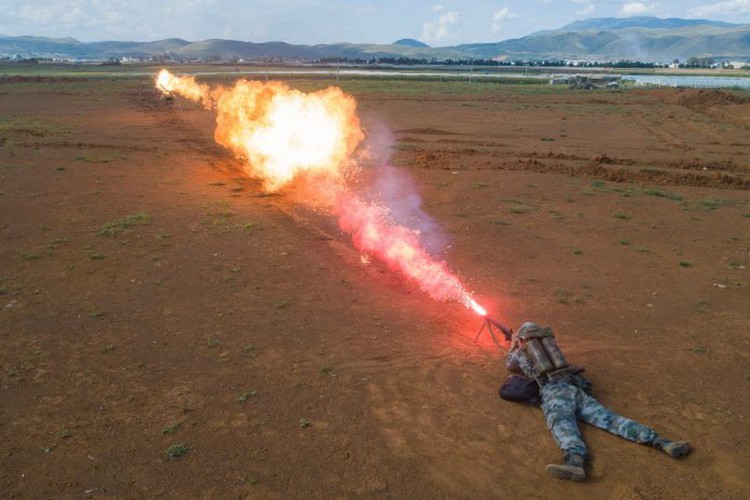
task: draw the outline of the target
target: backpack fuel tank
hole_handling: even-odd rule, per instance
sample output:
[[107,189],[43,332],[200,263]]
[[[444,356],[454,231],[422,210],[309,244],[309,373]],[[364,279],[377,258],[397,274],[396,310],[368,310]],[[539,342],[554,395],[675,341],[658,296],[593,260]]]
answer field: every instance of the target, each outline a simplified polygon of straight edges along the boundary
[[539,329],[528,332],[525,336],[526,343],[523,349],[527,358],[532,364],[536,377],[548,374],[569,367],[567,361],[559,348],[549,327]]

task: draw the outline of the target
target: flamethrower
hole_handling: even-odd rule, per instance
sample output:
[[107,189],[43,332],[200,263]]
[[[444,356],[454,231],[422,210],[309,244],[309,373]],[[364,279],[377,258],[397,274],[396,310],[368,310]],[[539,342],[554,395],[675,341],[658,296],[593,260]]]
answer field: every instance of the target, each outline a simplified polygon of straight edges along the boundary
[[484,320],[485,320],[475,338],[474,342],[476,343],[484,330],[486,329],[490,333],[491,337],[494,342],[502,352],[507,352],[506,348],[498,339],[495,333],[495,329],[499,330],[503,335],[506,342],[506,346],[509,346],[512,341],[513,329],[507,327],[501,323],[493,319],[486,315],[484,315]]

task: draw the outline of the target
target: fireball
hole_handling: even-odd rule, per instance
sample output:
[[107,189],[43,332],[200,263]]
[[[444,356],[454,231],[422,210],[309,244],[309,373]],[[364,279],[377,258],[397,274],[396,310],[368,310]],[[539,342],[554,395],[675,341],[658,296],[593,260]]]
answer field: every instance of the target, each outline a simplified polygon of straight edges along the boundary
[[231,91],[218,92],[215,140],[247,160],[245,167],[249,175],[263,179],[265,188],[270,191],[276,191],[302,173],[318,174],[331,179],[339,180],[348,160],[364,137],[356,112],[356,103],[352,97],[333,87],[319,92],[305,94],[277,82],[266,83],[243,81],[237,83]]

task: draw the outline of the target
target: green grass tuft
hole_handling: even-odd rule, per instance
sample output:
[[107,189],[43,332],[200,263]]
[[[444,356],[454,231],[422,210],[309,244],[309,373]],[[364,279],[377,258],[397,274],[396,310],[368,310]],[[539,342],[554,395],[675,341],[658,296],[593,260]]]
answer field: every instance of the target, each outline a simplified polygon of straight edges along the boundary
[[21,258],[26,261],[32,261],[37,259],[41,256],[38,252],[34,252],[33,251],[29,252],[21,252],[20,255]]
[[528,212],[528,211],[532,208],[527,205],[523,204],[516,204],[512,206],[511,206],[509,210],[511,214],[524,214]]
[[140,212],[132,215],[128,215],[114,221],[105,224],[101,227],[99,235],[114,236],[137,225],[149,223],[151,217],[149,213],[145,212]]
[[675,193],[668,193],[656,188],[651,189],[647,189],[643,190],[643,194],[651,196],[660,197],[675,201],[682,201],[682,196]]
[[241,402],[245,402],[249,399],[256,396],[259,393],[255,390],[251,390],[253,391],[244,392],[238,396],[237,401]]
[[185,455],[189,452],[189,447],[182,443],[174,443],[165,449],[165,453],[168,459],[172,459],[181,457]]
[[163,427],[161,432],[163,433],[161,434],[172,434],[177,432],[181,427],[181,423],[177,422],[174,422]]
[[714,211],[719,209],[719,208],[731,205],[731,201],[727,199],[710,199],[708,200],[702,200],[700,203],[700,207],[705,211]]

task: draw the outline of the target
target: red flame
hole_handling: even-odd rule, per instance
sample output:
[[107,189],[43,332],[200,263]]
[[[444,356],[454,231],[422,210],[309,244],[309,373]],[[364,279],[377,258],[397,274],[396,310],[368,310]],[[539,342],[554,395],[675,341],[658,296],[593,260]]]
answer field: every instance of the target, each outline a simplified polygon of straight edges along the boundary
[[479,315],[487,317],[487,311],[472,298],[468,297],[469,304],[469,308],[470,308]]
[[459,278],[449,271],[445,263],[432,258],[421,245],[418,234],[411,229],[389,222],[386,208],[373,203],[367,203],[350,193],[344,193],[338,199],[333,211],[338,218],[340,228],[345,232],[351,234],[354,245],[363,252],[378,257],[390,267],[414,281],[434,300],[456,300],[481,315],[486,315],[486,311],[478,304],[465,289]]
[[379,258],[391,268],[414,282],[434,300],[456,300],[483,317],[488,313],[475,301],[456,275],[452,273],[444,262],[434,259],[422,246],[419,236],[415,231],[390,221],[385,207],[359,199],[346,185],[344,173],[354,170],[352,156],[364,137],[357,114],[355,98],[334,87],[312,93],[304,93],[290,88],[279,82],[238,81],[233,88],[210,88],[191,77],[177,77],[163,69],[156,78],[156,87],[166,94],[179,94],[217,112],[216,141],[246,160],[246,172],[251,176],[262,179],[267,190],[278,190],[294,179],[306,177],[309,181],[306,186],[319,203],[322,199],[338,218],[339,227],[345,232],[351,234],[354,245],[365,254]]

